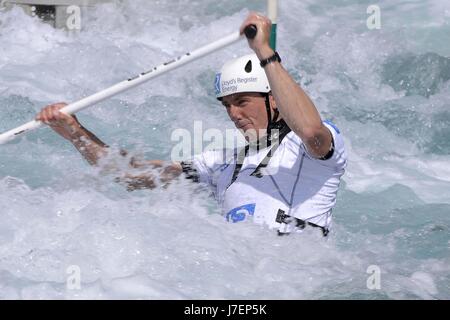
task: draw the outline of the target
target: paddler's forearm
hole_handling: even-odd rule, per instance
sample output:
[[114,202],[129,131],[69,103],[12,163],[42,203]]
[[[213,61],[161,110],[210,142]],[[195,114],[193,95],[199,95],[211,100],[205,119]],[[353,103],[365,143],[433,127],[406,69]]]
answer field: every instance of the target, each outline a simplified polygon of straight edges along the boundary
[[[301,138],[309,152],[313,157],[321,159],[328,155],[332,147],[332,137],[330,132],[323,124],[318,111],[309,97],[297,83],[293,79],[279,62],[271,62],[264,67],[277,107],[281,115],[290,128]],[[273,50],[268,46],[256,52],[260,60],[266,59],[274,54]]]
[[162,160],[137,160],[133,157],[130,164],[134,169],[151,169],[146,172],[137,174],[127,172],[120,177],[116,178],[116,182],[122,182],[126,184],[128,191],[131,191],[141,189],[152,189],[158,186],[158,182],[164,187],[168,185],[171,181],[179,176],[183,171],[180,163],[175,162],[167,165]]
[[86,160],[92,165],[98,165],[100,159],[104,157],[108,154],[108,146],[92,133],[88,130],[82,126],[81,126],[79,130],[71,137],[70,141]]
[[[275,100],[280,113],[290,128],[305,141],[311,138],[322,126],[322,122],[319,113],[311,100],[303,90],[292,78],[280,63],[273,62],[266,65],[264,68],[270,84],[273,96]],[[256,53],[261,60],[267,58],[275,54],[271,48],[268,48]]]

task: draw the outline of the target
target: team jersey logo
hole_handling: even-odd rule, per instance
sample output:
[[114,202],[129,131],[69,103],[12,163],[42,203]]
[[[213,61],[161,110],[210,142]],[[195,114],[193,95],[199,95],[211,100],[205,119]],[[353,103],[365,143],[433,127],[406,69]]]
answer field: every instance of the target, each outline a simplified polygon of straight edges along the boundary
[[248,215],[252,216],[254,215],[256,203],[251,203],[253,204],[247,204],[233,209],[228,212],[226,216],[227,221],[231,221],[234,223],[242,221],[244,221]]
[[216,75],[215,82],[215,91],[216,95],[220,94],[221,90],[221,86],[220,82],[221,78],[221,73],[217,73]]

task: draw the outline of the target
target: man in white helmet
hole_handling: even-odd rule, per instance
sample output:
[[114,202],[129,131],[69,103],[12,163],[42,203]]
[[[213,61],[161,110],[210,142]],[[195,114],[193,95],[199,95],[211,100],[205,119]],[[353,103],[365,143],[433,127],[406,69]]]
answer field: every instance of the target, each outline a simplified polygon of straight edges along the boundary
[[[342,137],[338,129],[331,122],[322,122],[319,113],[307,95],[282,66],[280,56],[269,47],[271,21],[265,17],[252,12],[242,24],[241,33],[248,25],[256,25],[257,35],[247,41],[254,54],[244,56],[226,63],[216,77],[215,82],[216,96],[225,107],[230,118],[244,134],[249,143],[242,151],[235,150],[232,157],[225,157],[223,150],[205,152],[188,161],[166,165],[161,160],[129,162],[132,167],[161,167],[161,181],[168,181],[182,174],[188,179],[208,185],[212,190],[227,220],[231,222],[237,222],[249,219],[277,230],[280,235],[302,230],[306,227],[313,227],[327,235],[331,224],[331,213],[335,203],[340,181],[346,165],[346,155]],[[58,111],[66,104],[60,103],[48,106],[40,112],[36,119],[48,124],[58,133],[71,142],[90,163],[96,165],[108,152],[108,147],[79,123],[75,116],[68,116]],[[125,175],[130,189],[156,187],[153,175]]]

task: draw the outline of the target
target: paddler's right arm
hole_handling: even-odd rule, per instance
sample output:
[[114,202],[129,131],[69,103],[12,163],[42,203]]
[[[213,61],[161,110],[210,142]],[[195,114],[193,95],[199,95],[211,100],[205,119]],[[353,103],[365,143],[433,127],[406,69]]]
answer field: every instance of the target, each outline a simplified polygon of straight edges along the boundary
[[[36,117],[36,120],[40,121],[50,126],[53,130],[64,138],[72,143],[75,147],[89,163],[94,166],[98,166],[101,159],[105,159],[110,151],[108,146],[92,133],[81,125],[76,116],[62,113],[59,110],[67,105],[66,103],[57,103],[46,106]],[[124,182],[127,186],[127,190],[143,189],[147,188],[151,189],[157,186],[156,180],[153,172],[143,172],[146,168],[159,170],[159,181],[165,184],[179,175],[184,171],[180,163],[172,163],[166,166],[163,160],[141,160],[131,157],[128,164],[131,169],[139,169],[140,173],[126,172],[122,172],[120,177],[116,178],[116,182]],[[106,163],[105,166],[114,171],[119,170],[113,165]],[[128,153],[124,150],[120,150],[120,155],[125,158]]]

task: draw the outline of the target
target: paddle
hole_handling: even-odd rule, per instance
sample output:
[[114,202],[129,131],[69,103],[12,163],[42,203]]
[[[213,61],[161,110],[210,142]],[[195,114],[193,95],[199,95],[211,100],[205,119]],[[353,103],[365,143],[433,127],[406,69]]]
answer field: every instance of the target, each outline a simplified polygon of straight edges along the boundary
[[272,24],[271,28],[270,43],[271,48],[275,51],[276,50],[276,46],[277,26],[277,0],[268,0],[267,4],[268,10],[267,9],[268,14],[268,18],[271,20]]
[[[93,105],[132,88],[170,71],[234,43],[243,37],[237,32],[223,38],[173,59],[149,70],[141,73],[136,76],[123,81],[104,90],[70,104],[60,110],[60,111],[70,115]],[[0,135],[0,144],[3,144],[30,131],[42,126],[42,122],[34,120],[8,131]],[[255,37],[257,30],[255,25],[249,25],[244,31],[246,37],[251,39]]]

